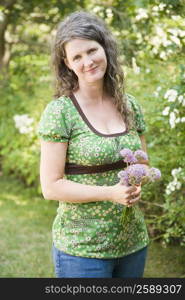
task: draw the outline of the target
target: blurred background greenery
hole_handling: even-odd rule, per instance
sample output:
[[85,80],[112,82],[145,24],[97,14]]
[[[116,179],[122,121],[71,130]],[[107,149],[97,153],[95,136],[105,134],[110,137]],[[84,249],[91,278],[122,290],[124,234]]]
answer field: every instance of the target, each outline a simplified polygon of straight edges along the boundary
[[154,0],[109,0],[105,1],[85,0],[70,1],[62,0],[30,0],[6,0],[0,2],[0,121],[0,183],[1,191],[0,202],[1,214],[0,218],[2,246],[0,250],[0,277],[48,277],[53,276],[50,258],[50,253],[51,238],[50,229],[57,207],[57,202],[43,200],[39,179],[39,165],[40,153],[39,142],[36,132],[39,119],[42,112],[47,103],[53,99],[53,79],[50,56],[52,40],[55,34],[57,24],[70,12],[83,9],[93,12],[104,19],[116,37],[119,44],[120,54],[126,81],[126,91],[136,97],[142,106],[147,126],[146,138],[151,165],[161,170],[163,180],[143,187],[141,207],[144,212],[152,242],[145,277],[183,277],[185,273],[185,256],[184,252],[185,242],[185,149],[184,145],[185,137],[185,5],[183,0],[166,0],[162,1]]

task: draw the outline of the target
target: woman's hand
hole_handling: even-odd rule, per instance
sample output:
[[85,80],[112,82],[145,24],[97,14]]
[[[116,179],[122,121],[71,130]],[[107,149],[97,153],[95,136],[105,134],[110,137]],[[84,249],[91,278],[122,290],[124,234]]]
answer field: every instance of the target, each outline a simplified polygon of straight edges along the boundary
[[122,204],[128,207],[130,207],[134,205],[140,200],[141,190],[141,185],[129,186],[129,187],[124,185],[120,183],[117,184],[111,187],[111,200],[114,202]]

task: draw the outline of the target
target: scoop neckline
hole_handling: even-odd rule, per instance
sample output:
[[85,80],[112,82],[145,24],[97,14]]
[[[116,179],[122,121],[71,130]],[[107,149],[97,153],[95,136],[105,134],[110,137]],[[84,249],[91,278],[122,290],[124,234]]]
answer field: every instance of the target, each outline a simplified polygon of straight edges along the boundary
[[127,125],[125,130],[121,132],[110,134],[106,134],[102,133],[95,129],[93,125],[91,124],[83,111],[76,98],[74,94],[72,92],[69,97],[72,101],[72,102],[80,115],[83,120],[87,125],[90,129],[92,131],[96,134],[100,136],[107,137],[112,137],[121,136],[127,134],[128,132]]

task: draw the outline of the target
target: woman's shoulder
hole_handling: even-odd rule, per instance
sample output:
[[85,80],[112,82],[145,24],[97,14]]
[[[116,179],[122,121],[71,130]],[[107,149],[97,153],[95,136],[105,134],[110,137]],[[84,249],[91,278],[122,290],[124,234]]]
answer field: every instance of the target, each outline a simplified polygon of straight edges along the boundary
[[137,98],[131,94],[126,93],[125,95],[126,95],[127,102],[129,107],[134,110],[140,110],[141,108],[141,106]]
[[37,133],[38,131],[38,136],[47,141],[54,141],[63,142],[68,140],[70,135],[71,127],[71,117],[70,110],[68,109],[69,101],[71,100],[64,96],[59,97],[59,98],[51,100],[46,106],[41,116],[38,126]]
[[57,98],[54,98],[48,102],[47,106],[57,106],[61,107],[59,106],[63,107],[66,106],[70,106],[70,97],[68,96],[63,95]]
[[60,96],[61,97],[51,99],[46,105],[44,111],[45,112],[50,113],[56,113],[56,114],[60,112],[60,113],[64,112],[64,113],[69,111],[71,107],[71,101],[69,97],[64,95]]
[[136,97],[135,99],[135,95],[134,97],[133,95],[129,93],[125,93],[126,98],[128,101],[128,102],[132,104],[133,103],[137,102]]
[[141,106],[139,102],[134,96],[130,94],[126,94],[128,101],[129,102],[127,102],[129,106],[133,112],[134,113],[134,117],[136,128],[138,132],[139,135],[143,134],[146,130],[146,125],[145,123],[143,111]]

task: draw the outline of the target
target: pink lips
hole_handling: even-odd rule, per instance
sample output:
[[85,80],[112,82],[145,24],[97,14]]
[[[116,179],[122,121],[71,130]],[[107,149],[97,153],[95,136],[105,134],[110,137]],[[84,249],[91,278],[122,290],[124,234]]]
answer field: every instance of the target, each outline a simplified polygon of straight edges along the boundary
[[86,71],[86,72],[90,72],[96,69],[98,67],[95,67],[91,69]]

